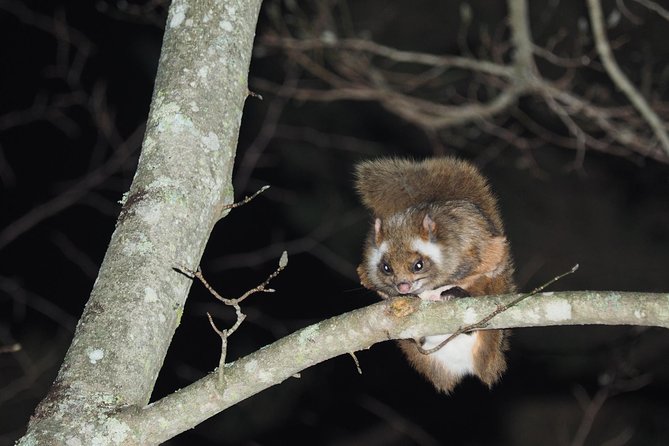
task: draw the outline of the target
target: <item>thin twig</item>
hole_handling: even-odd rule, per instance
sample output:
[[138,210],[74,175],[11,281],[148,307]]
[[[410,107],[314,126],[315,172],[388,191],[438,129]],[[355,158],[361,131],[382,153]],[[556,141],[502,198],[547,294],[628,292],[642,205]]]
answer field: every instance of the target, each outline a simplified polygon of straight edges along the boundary
[[265,191],[271,187],[268,185],[266,185],[260,188],[260,189],[250,196],[246,196],[243,200],[223,206],[223,210],[233,209],[248,203],[249,202]]
[[243,295],[238,298],[233,300],[235,302],[241,302],[249,296],[257,292],[274,292],[275,290],[267,287],[270,281],[276,277],[287,265],[288,261],[288,256],[286,251],[283,251],[279,261],[279,266],[274,272],[270,274],[264,282],[252,289],[247,291]]
[[475,330],[485,328],[492,319],[499,314],[506,311],[510,308],[515,306],[519,303],[531,296],[535,295],[554,283],[566,276],[573,273],[578,270],[579,266],[578,263],[572,267],[572,269],[560,275],[559,275],[528,293],[521,295],[507,304],[500,306],[490,314],[479,321],[472,324],[461,327],[438,345],[430,349],[423,349],[420,345],[416,345],[419,351],[424,354],[430,354],[439,350],[456,337],[462,334]]
[[253,97],[262,101],[264,99],[262,95],[253,91],[249,90],[248,91],[248,96]]
[[665,9],[657,3],[649,0],[633,0],[636,2],[655,12],[663,18],[669,21],[669,10]]
[[[233,183],[236,189],[242,191],[246,190],[250,179],[256,166],[268,147],[270,142],[274,140],[277,126],[282,116],[287,102],[287,98],[277,94],[268,104],[261,128],[252,142],[244,151],[239,161]],[[280,88],[293,88],[297,85],[298,71],[289,66],[287,70],[286,77],[283,84]]]
[[581,400],[584,413],[578,428],[570,445],[571,446],[583,446],[591,430],[595,420],[602,407],[608,398],[610,389],[609,386],[600,388],[592,398],[589,398],[584,389],[580,387],[576,389],[581,395],[577,394],[577,399]]
[[321,39],[307,39],[279,38],[275,36],[265,36],[261,43],[268,46],[280,47],[292,50],[305,51],[315,49],[330,48],[344,50],[352,50],[364,52],[400,63],[410,63],[438,67],[449,67],[481,72],[508,78],[512,76],[512,70],[508,67],[489,61],[451,55],[438,55],[425,53],[404,51],[379,44],[369,40],[350,38],[328,42]]
[[614,57],[606,35],[602,9],[601,4],[599,0],[588,0],[588,6],[596,48],[606,71],[613,82],[627,97],[647,122],[660,142],[663,149],[669,155],[669,136],[667,133],[665,124],[657,114],[651,108],[646,100],[641,94],[633,85],[619,67]]
[[361,375],[363,374],[359,361],[356,355],[355,356],[355,352],[349,352],[349,354],[353,359],[354,362],[356,366],[357,372]]
[[244,314],[239,312],[236,322],[230,329],[224,330],[219,329],[214,322],[211,314],[207,312],[207,317],[212,328],[219,336],[221,340],[221,353],[219,357],[218,374],[218,379],[219,389],[224,388],[224,375],[223,371],[227,354],[227,339],[239,326],[245,318]]
[[[226,305],[231,306],[235,309],[236,315],[236,320],[232,327],[223,330],[218,328],[214,322],[213,318],[209,312],[206,313],[210,324],[213,330],[217,333],[221,340],[221,352],[218,371],[219,375],[219,388],[223,388],[224,378],[223,373],[227,351],[227,340],[240,326],[247,316],[241,310],[240,303],[252,294],[259,292],[274,292],[275,290],[267,287],[270,281],[274,278],[287,266],[288,260],[287,252],[283,251],[279,261],[279,265],[277,269],[268,276],[266,280],[257,286],[247,291],[239,297],[232,299],[221,296],[208,282],[204,277],[199,267],[194,271],[184,267],[174,268],[178,271],[184,274],[192,279],[197,278],[214,297]],[[249,201],[264,190],[270,186],[266,186],[254,194],[254,195],[245,199],[244,202],[240,202],[239,205]]]

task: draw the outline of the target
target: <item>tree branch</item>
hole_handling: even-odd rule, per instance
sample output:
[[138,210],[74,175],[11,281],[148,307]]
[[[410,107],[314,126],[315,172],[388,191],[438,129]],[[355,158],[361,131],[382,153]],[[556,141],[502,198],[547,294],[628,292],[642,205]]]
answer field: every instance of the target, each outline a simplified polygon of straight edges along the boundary
[[480,320],[460,327],[447,338],[435,347],[428,349],[424,349],[418,342],[416,346],[419,351],[424,354],[430,354],[439,350],[459,335],[470,332],[474,330],[479,330],[487,328],[490,321],[498,315],[506,311],[510,308],[517,305],[524,300],[539,293],[554,283],[568,275],[573,273],[578,270],[579,266],[577,263],[572,269],[555,277],[544,284],[539,286],[527,294],[522,294],[506,304],[498,306],[495,310]]
[[231,176],[243,106],[248,94],[247,76],[261,0],[230,0],[223,2],[212,1],[174,0],[170,6],[153,97],[138,168],[120,214],[96,282],[58,376],[48,394],[37,408],[20,445],[83,444],[133,444],[134,435],[112,415],[122,407],[143,407],[148,401],[180,317],[192,281],[171,269],[174,264],[197,265],[214,224],[228,211],[232,196]]
[[511,31],[511,39],[514,46],[514,67],[518,77],[517,82],[523,82],[527,81],[529,77],[535,75],[535,67],[533,57],[533,45],[531,37],[529,16],[527,0],[508,0],[509,16],[509,23]]
[[[140,410],[129,410],[119,415],[121,421],[127,424],[132,432],[140,432],[145,436],[136,440],[142,444],[164,441],[194,426],[227,408],[271,386],[278,384],[307,368],[336,356],[366,349],[375,343],[391,339],[403,339],[452,332],[464,323],[472,323],[493,312],[500,306],[512,302],[518,294],[487,298],[469,298],[446,302],[428,302],[415,298],[402,298],[388,300],[338,316],[304,328],[226,366],[224,371],[226,388],[221,392],[217,390],[218,371],[214,371],[204,378]],[[639,325],[669,328],[669,294],[608,292],[583,291],[577,292],[543,293],[521,303],[494,317],[489,323],[489,329],[567,325]]]
[[655,12],[663,18],[669,22],[669,10],[664,8],[657,3],[649,0],[633,0],[636,2]]
[[606,35],[602,9],[601,4],[599,0],[588,0],[587,2],[592,26],[594,39],[598,53],[607,72],[614,83],[626,96],[648,123],[666,153],[669,155],[669,137],[666,130],[666,126],[655,112],[654,112],[640,92],[636,90],[633,85],[619,67],[614,57]]
[[399,63],[408,63],[443,68],[458,68],[505,77],[512,77],[514,71],[506,66],[489,61],[451,55],[438,55],[426,53],[403,51],[368,40],[353,38],[347,38],[338,40],[310,39],[298,39],[268,35],[263,37],[261,44],[271,47],[276,47],[300,51],[319,49],[351,50],[364,52]]
[[[530,131],[546,142],[577,150],[576,163],[580,165],[588,149],[626,157],[636,154],[663,162],[669,162],[669,150],[664,103],[658,99],[651,110],[650,103],[623,75],[611,53],[617,44],[606,40],[601,12],[593,20],[596,48],[585,45],[585,33],[579,30],[571,56],[564,56],[554,50],[563,46],[567,31],[562,29],[541,46],[532,41],[528,0],[505,0],[510,38],[505,42],[500,36],[495,40],[482,30],[481,39],[483,49],[477,57],[463,49],[469,56],[442,55],[400,50],[357,37],[347,38],[351,30],[313,27],[304,22],[291,27],[274,19],[275,30],[263,36],[260,44],[267,48],[280,48],[292,63],[309,73],[302,81],[293,82],[291,88],[282,88],[271,82],[256,79],[256,85],[279,96],[308,101],[375,101],[390,112],[424,131],[433,143],[435,153],[441,153],[444,141],[449,146],[456,146],[448,128],[469,125],[492,127],[481,122],[506,119],[504,113],[514,114],[520,111],[532,114],[539,104],[562,122],[564,129],[550,132],[536,125]],[[605,70],[612,80],[611,85],[586,84],[584,92],[579,83],[583,69]],[[525,157],[531,157],[531,150],[537,143],[520,132],[509,144],[521,149]],[[652,0],[635,0],[664,17],[666,11]],[[321,5],[318,14],[328,17],[327,23],[337,22],[331,6]],[[554,66],[540,72],[535,63],[535,54]],[[617,105],[618,95],[613,94],[616,88],[623,91],[630,104]],[[470,25],[470,17],[463,20],[459,41]],[[498,138],[509,141],[509,131],[490,133]],[[552,79],[548,73],[556,73],[563,73],[559,79]],[[566,138],[559,133],[566,129],[573,137]],[[539,99],[519,104],[521,98]],[[647,87],[652,88],[653,81],[648,77]],[[457,76],[444,74],[455,69]],[[597,61],[592,61],[594,54],[601,54]],[[459,76],[469,76],[465,83]]]

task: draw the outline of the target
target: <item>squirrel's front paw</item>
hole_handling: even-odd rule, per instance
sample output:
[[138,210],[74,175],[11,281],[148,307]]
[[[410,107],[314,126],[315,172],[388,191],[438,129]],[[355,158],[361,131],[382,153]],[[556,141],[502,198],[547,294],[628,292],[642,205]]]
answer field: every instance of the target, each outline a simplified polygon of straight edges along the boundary
[[418,294],[421,299],[433,301],[446,301],[457,298],[469,297],[470,295],[467,291],[460,287],[453,285],[444,285],[444,286],[437,288],[433,290],[428,290]]

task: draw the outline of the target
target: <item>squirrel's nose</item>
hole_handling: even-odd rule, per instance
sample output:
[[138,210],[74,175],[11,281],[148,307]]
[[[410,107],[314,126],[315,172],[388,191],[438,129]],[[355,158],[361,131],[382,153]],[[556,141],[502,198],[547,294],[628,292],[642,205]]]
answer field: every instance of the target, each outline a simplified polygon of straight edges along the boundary
[[407,282],[401,282],[396,285],[396,286],[398,290],[401,294],[406,294],[410,292],[411,290],[411,284]]

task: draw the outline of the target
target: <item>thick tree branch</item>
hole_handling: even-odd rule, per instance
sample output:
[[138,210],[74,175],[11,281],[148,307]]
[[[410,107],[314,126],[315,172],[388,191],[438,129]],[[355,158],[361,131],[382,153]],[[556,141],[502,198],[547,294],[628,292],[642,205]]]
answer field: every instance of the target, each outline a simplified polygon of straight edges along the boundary
[[99,274],[61,369],[49,393],[38,407],[20,444],[30,445],[75,444],[88,445],[131,444],[136,435],[111,415],[121,407],[143,407],[147,403],[180,317],[192,281],[171,269],[175,265],[197,266],[214,224],[225,214],[232,199],[231,176],[243,106],[248,94],[247,77],[260,0],[197,1],[176,0],[171,3],[151,108],[137,172],[125,200]]
[[[137,439],[137,443],[148,444],[163,441],[198,424],[219,412],[267,388],[280,383],[307,368],[336,356],[366,349],[375,343],[391,339],[411,338],[454,331],[462,325],[475,322],[518,297],[517,294],[497,297],[461,299],[449,302],[424,302],[416,298],[403,298],[385,301],[341,315],[307,327],[226,366],[224,371],[226,388],[221,392],[217,388],[218,371],[214,371],[204,378],[150,405],[138,412],[133,409],[119,415],[121,421],[127,424],[133,432],[141,432],[143,437]],[[669,328],[669,294],[606,292],[585,291],[579,292],[541,293],[494,317],[489,323],[489,328],[498,328],[596,324],[601,325],[637,325]]]

